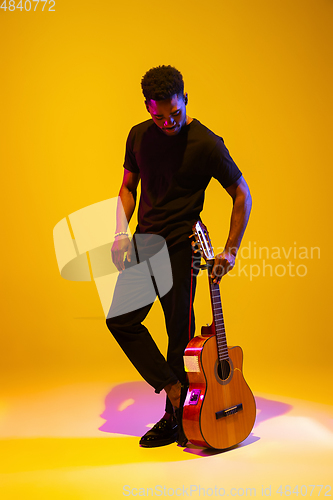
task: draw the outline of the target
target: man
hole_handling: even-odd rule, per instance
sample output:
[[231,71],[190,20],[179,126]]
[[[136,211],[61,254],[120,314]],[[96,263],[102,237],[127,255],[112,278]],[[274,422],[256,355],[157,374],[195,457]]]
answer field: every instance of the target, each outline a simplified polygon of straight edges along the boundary
[[186,390],[186,376],[183,363],[183,353],[195,330],[193,304],[198,266],[193,266],[193,250],[190,239],[193,224],[197,221],[203,207],[204,193],[211,178],[216,178],[232,198],[233,202],[229,234],[223,252],[216,256],[211,276],[217,284],[233,266],[251,210],[251,198],[249,189],[240,171],[233,161],[222,140],[198,121],[187,116],[186,109],[188,98],[181,73],[171,66],[160,66],[151,69],[144,75],[141,84],[150,119],[133,127],[127,139],[123,181],[119,195],[126,218],[118,210],[116,235],[112,250],[113,261],[120,273],[115,291],[115,298],[124,290],[124,270],[130,266],[133,259],[133,247],[127,235],[127,225],[135,208],[137,186],[141,178],[141,193],[136,234],[155,234],[165,238],[168,248],[173,278],[173,286],[167,294],[159,298],[164,312],[169,341],[167,359],[163,357],[146,328],[142,324],[152,305],[145,306],[131,312],[107,318],[107,326],[131,361],[148,383],[154,387],[157,393],[164,389],[167,395],[165,413],[161,420],[141,438],[140,445],[148,447],[165,445],[175,441],[184,446],[187,441],[181,426],[181,416]]

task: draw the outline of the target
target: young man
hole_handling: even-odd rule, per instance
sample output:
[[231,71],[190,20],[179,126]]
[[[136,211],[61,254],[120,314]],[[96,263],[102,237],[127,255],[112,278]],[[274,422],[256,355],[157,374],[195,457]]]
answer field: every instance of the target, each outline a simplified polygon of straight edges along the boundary
[[117,227],[112,252],[112,259],[120,273],[115,291],[115,297],[122,293],[124,282],[124,270],[130,266],[133,259],[133,248],[127,236],[127,225],[135,208],[137,187],[141,178],[141,193],[136,234],[153,234],[162,236],[166,240],[170,258],[173,280],[173,286],[167,294],[159,298],[164,312],[169,341],[167,359],[163,357],[146,328],[142,324],[152,305],[145,306],[131,312],[107,318],[107,326],[119,344],[146,381],[155,388],[157,393],[164,389],[167,395],[164,417],[140,439],[140,445],[148,447],[165,445],[175,441],[184,446],[187,440],[182,431],[181,416],[186,390],[186,376],[183,363],[183,353],[195,330],[193,307],[197,270],[193,266],[193,249],[189,237],[203,207],[205,189],[212,177],[216,178],[232,198],[233,202],[229,234],[223,252],[216,256],[212,274],[214,281],[219,283],[222,276],[232,269],[251,210],[251,198],[249,189],[240,171],[230,156],[222,140],[198,121],[187,116],[186,109],[188,101],[181,73],[171,66],[160,66],[150,69],[144,76],[141,83],[147,111],[152,115],[150,119],[133,127],[127,139],[123,181],[119,195],[126,218],[121,216],[121,209],[117,215]]

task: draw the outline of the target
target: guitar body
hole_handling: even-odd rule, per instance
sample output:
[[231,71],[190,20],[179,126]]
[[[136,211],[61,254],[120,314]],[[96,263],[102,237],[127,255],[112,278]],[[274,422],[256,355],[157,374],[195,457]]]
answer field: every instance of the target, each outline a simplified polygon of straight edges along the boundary
[[189,382],[189,387],[183,409],[183,426],[186,437],[195,445],[220,449],[230,448],[244,440],[250,433],[254,425],[256,413],[256,407],[253,395],[243,376],[242,369],[243,355],[241,347],[228,347],[228,360],[224,362],[224,373],[221,373],[217,350],[216,337],[213,333],[214,325],[210,327],[203,327],[202,335],[194,337],[189,343],[184,354],[184,360]]

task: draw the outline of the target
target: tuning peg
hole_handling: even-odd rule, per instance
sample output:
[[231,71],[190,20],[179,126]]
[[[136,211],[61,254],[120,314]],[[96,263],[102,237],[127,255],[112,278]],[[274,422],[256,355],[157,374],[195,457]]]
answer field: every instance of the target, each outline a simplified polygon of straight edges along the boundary
[[196,243],[192,241],[191,244],[192,248],[193,246],[194,253],[196,253],[200,250],[199,249],[195,247],[197,247],[197,243]]

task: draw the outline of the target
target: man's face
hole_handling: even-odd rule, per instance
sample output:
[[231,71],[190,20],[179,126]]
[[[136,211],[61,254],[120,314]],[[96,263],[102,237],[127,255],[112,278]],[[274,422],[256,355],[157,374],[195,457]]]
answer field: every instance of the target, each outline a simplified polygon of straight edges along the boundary
[[165,135],[172,136],[177,135],[186,123],[186,105],[185,96],[179,96],[175,94],[170,98],[165,100],[157,101],[152,100],[146,103],[147,109],[156,125],[162,130]]

